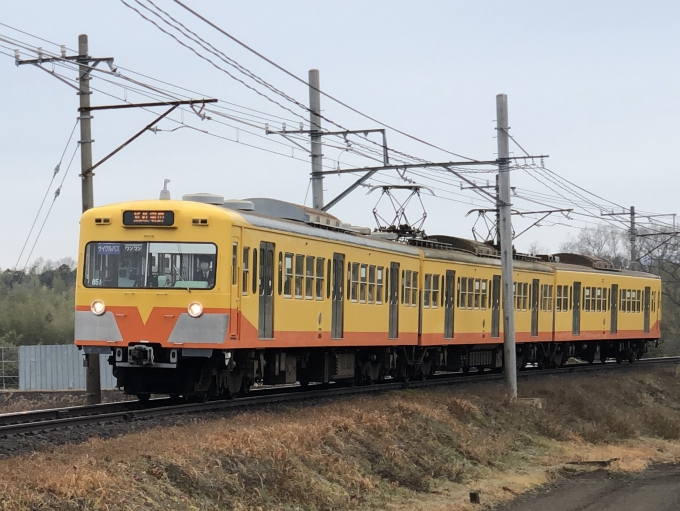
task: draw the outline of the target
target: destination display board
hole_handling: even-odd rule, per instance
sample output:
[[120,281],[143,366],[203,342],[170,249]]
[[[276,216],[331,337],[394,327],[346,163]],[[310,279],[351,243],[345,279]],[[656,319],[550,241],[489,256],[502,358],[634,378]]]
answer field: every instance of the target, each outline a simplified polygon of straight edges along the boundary
[[170,226],[174,225],[174,211],[152,211],[128,210],[123,212],[123,225],[130,226]]

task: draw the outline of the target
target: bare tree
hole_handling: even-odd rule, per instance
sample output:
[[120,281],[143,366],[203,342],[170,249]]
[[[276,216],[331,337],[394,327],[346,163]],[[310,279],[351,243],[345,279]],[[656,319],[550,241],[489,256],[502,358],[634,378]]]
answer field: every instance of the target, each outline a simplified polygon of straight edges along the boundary
[[601,224],[594,228],[585,228],[580,231],[575,239],[571,239],[565,242],[560,245],[560,251],[590,255],[616,261],[626,258],[629,251],[629,245],[627,234],[624,230],[608,225]]

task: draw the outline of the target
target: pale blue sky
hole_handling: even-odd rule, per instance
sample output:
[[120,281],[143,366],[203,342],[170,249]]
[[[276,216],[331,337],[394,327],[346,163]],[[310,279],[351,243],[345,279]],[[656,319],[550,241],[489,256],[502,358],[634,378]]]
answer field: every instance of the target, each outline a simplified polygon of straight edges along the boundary
[[[529,152],[551,154],[545,165],[566,178],[618,204],[661,213],[676,212],[677,181],[676,140],[680,82],[678,67],[680,4],[673,2],[572,1],[459,2],[349,1],[342,2],[278,1],[225,2],[186,0],[191,6],[286,68],[305,78],[309,68],[321,69],[321,88],[373,117],[457,153],[480,159],[495,159],[495,94],[508,93],[512,133]],[[309,159],[300,149],[294,153],[300,162],[185,129],[170,133],[146,134],[95,172],[95,204],[156,197],[167,177],[174,197],[207,190],[230,198],[269,196],[302,203],[308,185]],[[118,65],[250,108],[295,120],[295,116],[271,104],[190,53],[118,1],[44,1],[5,4],[1,22],[75,49],[79,32],[89,34],[92,56],[114,56]],[[14,67],[13,59],[0,55],[0,88],[2,92],[0,217],[1,267],[13,266],[77,115],[77,96],[70,88],[31,66]],[[79,159],[78,155],[33,256],[55,259],[76,254],[80,206]],[[308,90],[179,9],[171,0],[153,0],[239,62],[305,104]],[[93,127],[95,161],[99,159],[154,118],[150,112],[130,111],[96,112]],[[472,222],[464,213],[477,206],[428,197],[426,231],[470,237]],[[331,212],[352,223],[373,226],[372,209],[378,198],[360,189]],[[519,250],[536,241],[551,250],[585,224],[577,218],[568,225],[536,228],[517,240]],[[388,131],[389,146],[433,162],[453,158]],[[323,113],[349,129],[380,127],[323,98]],[[236,129],[184,115],[184,122],[235,140]],[[513,172],[513,185],[555,196],[524,171]],[[290,154],[290,149],[239,130],[238,140]],[[356,178],[346,175],[325,180],[328,200]],[[0,33],[54,51],[54,47],[0,26]],[[92,86],[123,97],[122,88],[104,83],[95,75]],[[95,92],[92,104],[111,104],[119,101]],[[365,166],[372,162],[344,154],[343,163]],[[170,129],[178,125],[166,120],[159,128]],[[532,221],[517,219],[517,231]],[[128,101],[145,100],[127,92]],[[533,207],[527,203],[515,204],[525,210]],[[262,130],[243,127],[262,136]]]

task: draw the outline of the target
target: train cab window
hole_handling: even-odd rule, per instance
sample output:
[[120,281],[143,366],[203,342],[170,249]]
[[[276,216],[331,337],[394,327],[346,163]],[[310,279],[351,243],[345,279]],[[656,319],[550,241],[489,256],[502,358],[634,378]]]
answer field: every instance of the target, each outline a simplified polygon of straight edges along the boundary
[[376,304],[382,304],[383,298],[384,274],[385,273],[383,267],[379,266],[376,271]]
[[292,296],[293,269],[293,253],[285,253],[284,272],[284,297],[291,298]]
[[[324,282],[324,276],[325,258],[316,258],[316,290],[315,296],[317,300],[323,300]],[[328,277],[330,280],[330,271]]]
[[351,274],[351,300],[356,303],[358,299],[359,277],[359,263],[352,263]]
[[312,299],[314,296],[314,287],[315,265],[315,256],[306,256],[305,281],[305,299]]
[[238,265],[237,267],[238,257],[238,243],[233,241],[232,248],[232,285],[236,285],[238,278],[237,271]]
[[361,264],[360,269],[360,278],[359,295],[359,299],[360,303],[366,303],[367,299],[367,276],[368,268],[366,264]]
[[254,296],[257,292],[258,277],[258,258],[257,249],[253,249],[252,266],[252,293]]
[[215,285],[217,254],[217,246],[211,243],[143,242],[91,242],[86,246],[83,280],[84,287],[113,288],[175,288],[194,289],[212,289]]
[[371,304],[375,303],[375,297],[376,275],[376,269],[375,265],[370,265],[368,269],[368,303]]
[[242,276],[242,295],[248,295],[248,289],[250,281],[249,278],[249,259],[250,247],[243,247]]

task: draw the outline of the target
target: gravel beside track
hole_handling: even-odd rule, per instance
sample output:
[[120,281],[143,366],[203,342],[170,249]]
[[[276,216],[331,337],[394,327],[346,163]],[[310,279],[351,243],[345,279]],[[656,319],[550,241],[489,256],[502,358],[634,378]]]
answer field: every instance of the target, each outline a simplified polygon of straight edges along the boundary
[[[386,392],[400,389],[459,384],[472,385],[483,382],[500,382],[505,378],[501,372],[486,372],[479,374],[440,374],[423,381],[398,382],[390,380],[380,384],[363,386],[313,385],[305,389],[295,386],[274,389],[268,388],[253,390],[248,397],[204,403],[187,403],[179,404],[171,398],[158,398],[145,403],[134,401],[7,414],[0,415],[0,457],[19,455],[29,452],[49,450],[56,445],[68,443],[80,443],[93,437],[112,438],[142,429],[185,424],[224,417],[237,412],[244,408],[258,408],[285,403],[317,402],[323,400],[364,393]],[[598,373],[612,371],[636,370],[654,366],[680,364],[680,356],[652,359],[644,359],[631,364],[572,364],[559,369],[541,370],[530,368],[517,374],[520,379],[554,376],[569,377],[577,373]]]

